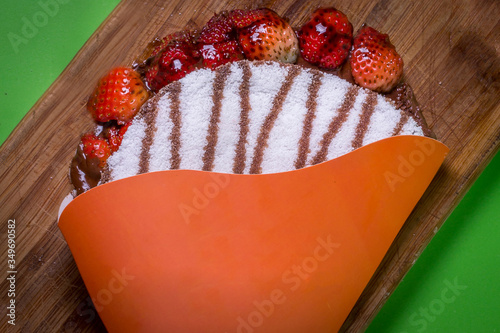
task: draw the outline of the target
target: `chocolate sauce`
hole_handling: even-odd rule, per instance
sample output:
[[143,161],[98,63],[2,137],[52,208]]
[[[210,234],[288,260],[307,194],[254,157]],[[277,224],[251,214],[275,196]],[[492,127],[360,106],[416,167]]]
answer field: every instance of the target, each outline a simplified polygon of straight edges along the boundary
[[401,82],[390,92],[383,95],[394,102],[396,107],[397,108],[407,113],[414,118],[417,123],[421,125],[424,135],[432,138],[436,139],[436,136],[433,131],[429,128],[423,115],[422,116],[422,111],[416,99],[412,89],[407,83]]
[[299,145],[298,154],[297,158],[295,162],[295,168],[298,169],[303,168],[306,164],[307,155],[309,151],[310,137],[317,107],[317,98],[323,73],[318,71],[313,73],[312,81],[308,89],[308,99],[306,103],[307,113],[304,119],[303,129],[301,137],[299,141]]
[[71,182],[75,188],[77,195],[78,195],[98,185],[101,178],[101,173],[102,169],[99,165],[100,162],[98,158],[87,158],[83,151],[83,144],[80,143],[78,147],[75,155],[71,162],[70,173],[70,178]]
[[352,142],[352,147],[355,149],[361,147],[372,115],[373,115],[375,107],[377,103],[377,95],[373,92],[369,92],[366,100],[363,104],[359,122],[357,127],[355,131],[355,136]]
[[271,109],[265,120],[258,137],[253,156],[253,159],[250,168],[250,174],[260,174],[262,161],[263,160],[264,150],[267,146],[267,142],[271,131],[279,114],[282,110],[283,104],[288,94],[295,79],[300,73],[298,67],[294,67],[289,72],[283,83],[272,104],[273,104]]
[[338,132],[342,125],[347,119],[348,115],[348,111],[352,109],[356,98],[360,89],[359,86],[351,86],[347,92],[346,97],[340,107],[340,109],[337,113],[337,116],[333,117],[328,127],[328,130],[324,134],[322,139],[320,143],[320,148],[316,154],[313,158],[312,163],[317,164],[325,161],[327,156],[328,148],[331,142]]
[[242,81],[239,89],[241,110],[240,119],[240,126],[239,139],[236,147],[235,158],[233,166],[233,173],[238,174],[243,174],[245,167],[246,145],[247,136],[249,131],[249,114],[250,110],[249,91],[249,81],[251,76],[251,72],[247,62],[242,62],[241,66],[243,73]]
[[207,143],[204,148],[204,154],[202,158],[203,164],[202,171],[212,171],[215,157],[215,152],[218,140],[218,125],[220,118],[221,110],[222,106],[223,92],[227,79],[230,74],[230,72],[227,67],[223,67],[223,70],[217,71],[212,90],[212,97],[213,105],[211,115],[210,114],[209,127],[207,137]]
[[[69,176],[70,180],[74,187],[77,195],[81,194],[98,185],[101,179],[103,168],[100,164],[100,160],[97,158],[87,158],[83,151],[83,145],[81,141],[78,146],[74,157],[71,162]],[[104,124],[98,124],[94,130],[95,135],[102,138],[108,135],[108,132],[111,126],[116,126],[116,122],[112,122]]]

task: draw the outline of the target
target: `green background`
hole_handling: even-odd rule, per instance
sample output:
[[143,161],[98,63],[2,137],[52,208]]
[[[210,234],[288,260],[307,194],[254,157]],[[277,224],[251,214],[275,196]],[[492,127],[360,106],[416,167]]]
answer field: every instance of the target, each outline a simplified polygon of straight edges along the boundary
[[[500,176],[497,172],[500,168],[500,154],[497,155],[448,219],[384,306],[367,331],[374,332],[500,332],[500,226]],[[0,144],[4,141],[22,118],[49,87],[91,35],[120,1],[116,0],[99,1],[95,0],[80,1],[74,0],[4,1],[2,19],[0,23],[0,60],[3,76],[0,82]]]

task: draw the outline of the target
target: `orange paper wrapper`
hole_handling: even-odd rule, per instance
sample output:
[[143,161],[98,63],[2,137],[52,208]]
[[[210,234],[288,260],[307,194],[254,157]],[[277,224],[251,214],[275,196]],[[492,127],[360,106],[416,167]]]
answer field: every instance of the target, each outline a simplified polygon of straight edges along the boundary
[[235,332],[240,333],[263,332],[333,332],[339,329],[378,266],[398,232],[439,168],[449,149],[438,141],[424,137],[398,136],[376,142],[333,160],[299,170],[268,175],[239,175],[183,170],[156,172],[136,176],[99,186],[79,196],[64,209],[58,224],[67,241],[97,311],[110,332]]

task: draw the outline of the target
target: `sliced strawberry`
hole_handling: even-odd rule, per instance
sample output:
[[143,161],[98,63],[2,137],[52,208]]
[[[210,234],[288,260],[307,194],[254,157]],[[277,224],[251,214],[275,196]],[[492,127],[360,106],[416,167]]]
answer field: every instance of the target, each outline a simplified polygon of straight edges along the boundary
[[163,52],[166,47],[168,46],[171,41],[185,42],[189,44],[194,44],[194,41],[196,37],[193,31],[185,30],[183,31],[179,31],[166,36],[163,38],[161,40],[154,48],[150,56],[153,57]]
[[204,44],[212,44],[220,42],[227,41],[233,39],[233,24],[231,20],[228,16],[228,12],[223,12],[214,15],[206,24],[202,29],[199,37],[200,41]]
[[213,44],[206,44],[201,47],[201,52],[203,60],[203,65],[207,68],[214,69],[217,67],[226,63],[240,60],[244,58],[242,51],[238,43],[234,40],[225,41]]
[[351,73],[356,83],[363,87],[379,92],[387,92],[393,89],[402,77],[404,64],[401,56],[397,53],[393,44],[391,43],[387,34],[383,34],[368,26],[364,26],[355,38],[350,59]]
[[267,14],[267,10],[265,9],[245,10],[237,9],[229,12],[228,16],[232,22],[233,26],[236,28],[243,28],[248,26],[258,20],[264,18]]
[[184,34],[181,39],[165,39],[169,42],[159,47],[154,56],[146,66],[145,73],[145,79],[147,84],[150,89],[156,92],[166,85],[183,77],[190,72],[198,68],[197,64],[201,58],[197,46],[191,38],[185,38]]
[[306,23],[297,33],[300,45],[301,56],[308,62],[312,64],[323,68],[332,69],[339,67],[347,59],[352,43],[352,25],[348,20],[345,14],[333,8],[320,8],[313,13],[309,22]]
[[103,133],[104,137],[108,142],[110,148],[112,152],[113,152],[117,151],[123,139],[123,136],[132,122],[130,122],[122,126],[119,126],[113,125],[105,129]]
[[138,73],[132,69],[125,67],[119,67],[113,69],[107,74],[99,80],[98,84],[89,99],[87,104],[87,108],[97,122],[107,122],[115,119],[119,124],[124,124],[130,121],[139,110],[142,105],[148,98],[149,94]]
[[106,139],[99,137],[92,133],[88,133],[83,135],[81,139],[82,148],[83,152],[89,160],[90,159],[95,158],[99,159],[99,166],[104,167],[108,158],[111,154],[111,149]]
[[243,51],[247,59],[252,60],[275,60],[292,63],[296,61],[299,53],[298,42],[296,35],[290,25],[273,11],[269,9],[256,9],[259,19],[241,29],[237,29],[238,40]]

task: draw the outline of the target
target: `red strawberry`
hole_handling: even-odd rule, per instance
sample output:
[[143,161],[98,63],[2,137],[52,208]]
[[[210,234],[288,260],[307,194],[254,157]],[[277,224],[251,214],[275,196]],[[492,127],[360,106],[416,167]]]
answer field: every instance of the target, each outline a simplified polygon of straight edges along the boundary
[[[273,11],[269,9],[257,9],[247,14],[246,19],[236,20],[238,25],[245,25],[253,17],[259,18],[243,28],[237,30],[238,40],[245,55],[249,60],[275,60],[292,63],[296,61],[299,53],[297,37],[290,25]],[[233,20],[236,15],[233,15]]]
[[111,149],[107,141],[103,138],[99,137],[92,133],[88,133],[83,135],[81,139],[82,149],[84,153],[88,159],[96,158],[100,160],[99,166],[104,167],[108,158],[111,154]]
[[203,28],[200,34],[199,40],[203,66],[207,68],[213,69],[223,64],[230,62],[239,60],[244,58],[243,53],[237,41],[234,26],[226,11],[216,14],[215,14]]
[[111,120],[115,120],[120,124],[124,124],[130,121],[138,111],[144,102],[148,99],[149,95],[138,73],[129,68],[123,67],[119,67],[112,70],[99,80],[98,84],[89,99],[87,104],[87,108],[90,112],[95,120],[99,122],[106,122]]
[[313,13],[310,21],[305,24],[297,33],[300,45],[301,53],[302,57],[308,62],[314,65],[325,68],[332,69],[339,67],[347,58],[352,41],[352,33],[353,29],[345,14],[333,8],[320,8]]
[[184,30],[185,31],[179,31],[166,36],[159,41],[159,43],[155,41],[155,45],[151,53],[150,57],[153,57],[162,52],[169,44],[172,41],[186,42],[190,44],[194,43],[195,36],[193,32]]
[[227,12],[222,12],[218,14],[215,14],[206,24],[202,29],[199,38],[202,43],[207,44],[212,44],[233,39],[232,33],[233,31],[233,25],[231,19],[227,16]]
[[156,38],[151,41],[148,44],[141,55],[140,54],[134,63],[133,68],[137,70],[141,75],[144,74],[145,69],[148,67],[155,56],[163,51],[170,42],[170,41],[175,40],[193,42],[196,36],[190,31],[183,30],[171,34],[162,38]]
[[213,44],[206,44],[201,47],[201,52],[203,59],[203,65],[208,68],[213,69],[223,64],[243,59],[244,56],[240,47],[238,43],[234,40],[225,41]]
[[231,20],[234,27],[237,28],[242,28],[246,27],[267,15],[267,9],[245,10],[237,9],[229,12],[228,16]]
[[183,77],[190,72],[196,69],[200,59],[200,55],[197,47],[192,38],[188,38],[187,34],[181,34],[179,40],[175,35],[164,38],[164,43],[153,52],[154,56],[150,60],[146,66],[145,79],[147,84],[150,89],[156,92],[166,85]]
[[363,87],[379,92],[388,92],[398,83],[403,73],[403,61],[400,55],[396,51],[394,45],[391,43],[387,34],[383,34],[368,26],[363,26],[354,40],[350,61],[352,75],[356,83]]
[[110,148],[112,152],[113,152],[117,151],[123,139],[123,136],[128,128],[131,124],[133,122],[130,122],[122,126],[117,126],[113,125],[109,127],[104,130],[104,136],[107,140]]

